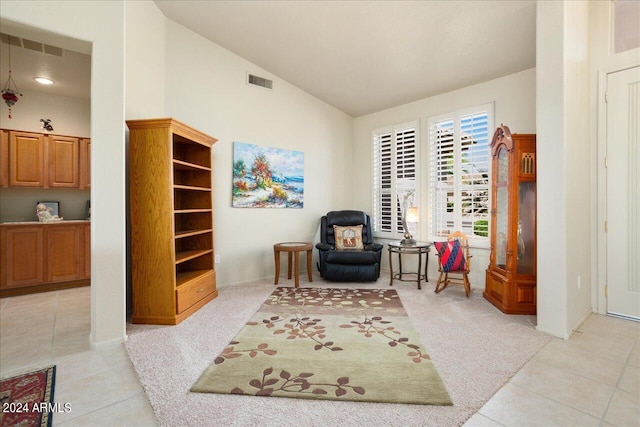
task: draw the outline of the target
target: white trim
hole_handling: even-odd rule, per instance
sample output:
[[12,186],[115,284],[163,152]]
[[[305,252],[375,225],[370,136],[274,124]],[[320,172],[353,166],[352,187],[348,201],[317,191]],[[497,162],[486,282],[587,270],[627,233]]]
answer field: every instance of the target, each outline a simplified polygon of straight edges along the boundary
[[571,333],[560,333],[556,332],[556,331],[541,327],[538,324],[535,328],[537,331],[545,333],[556,337],[559,338],[567,340],[571,337]]
[[596,274],[597,280],[597,286],[592,287],[592,304],[595,300],[595,310],[600,314],[606,314],[606,299],[605,295],[606,277],[606,262],[607,258],[606,247],[606,234],[604,230],[604,224],[606,220],[606,170],[605,166],[606,148],[606,105],[605,98],[607,77],[608,73],[604,71],[598,71],[598,124],[597,147],[597,197],[598,203],[596,227],[595,232],[597,236],[597,270]]
[[91,349],[96,350],[107,348],[111,346],[117,345],[125,343],[128,339],[128,335],[126,334],[122,337],[115,338],[110,340],[98,342],[94,342],[92,334],[90,332],[90,345]]

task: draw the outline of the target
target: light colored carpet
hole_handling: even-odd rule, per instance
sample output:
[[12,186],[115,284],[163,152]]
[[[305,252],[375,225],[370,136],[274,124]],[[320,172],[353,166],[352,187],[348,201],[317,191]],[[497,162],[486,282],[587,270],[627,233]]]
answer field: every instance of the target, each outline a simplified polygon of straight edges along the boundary
[[201,376],[190,390],[196,392],[349,401],[451,405],[451,400],[428,354],[404,309],[396,290],[389,287],[362,289],[295,287],[279,287],[272,293],[259,310]]
[[[453,406],[434,406],[296,399],[193,393],[189,391],[201,374],[222,351],[274,290],[272,282],[263,281],[247,284],[220,286],[218,297],[179,325],[171,327],[162,326],[128,325],[129,338],[126,347],[160,424],[164,426],[314,426],[335,425],[348,426],[427,425],[448,426],[461,425],[472,415],[551,338],[535,330],[535,316],[504,315],[481,297],[481,290],[473,289],[471,297],[466,299],[462,287],[452,287],[435,296],[433,280],[419,291],[413,283],[403,282],[394,284],[406,310],[438,370],[453,402]],[[388,288],[388,274],[383,274],[376,283],[339,284],[326,282],[314,276],[314,283],[301,281],[302,287]],[[291,281],[283,280],[280,285],[291,286]]]

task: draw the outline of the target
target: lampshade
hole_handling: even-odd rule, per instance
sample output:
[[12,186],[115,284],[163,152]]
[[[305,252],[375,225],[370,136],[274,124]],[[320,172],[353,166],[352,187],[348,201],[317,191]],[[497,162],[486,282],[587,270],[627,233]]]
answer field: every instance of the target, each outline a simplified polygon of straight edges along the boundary
[[419,222],[418,208],[416,207],[408,207],[406,217],[406,221],[409,223],[415,223]]

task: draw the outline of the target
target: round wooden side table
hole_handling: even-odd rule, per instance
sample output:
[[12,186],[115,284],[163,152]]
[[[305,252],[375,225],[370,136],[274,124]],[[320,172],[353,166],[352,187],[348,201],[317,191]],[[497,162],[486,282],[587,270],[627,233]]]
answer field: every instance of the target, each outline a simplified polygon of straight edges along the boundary
[[274,284],[277,285],[279,280],[280,270],[280,252],[287,252],[288,258],[288,279],[291,279],[292,273],[292,258],[295,252],[294,268],[295,278],[295,287],[299,288],[299,253],[305,251],[307,252],[307,262],[308,278],[311,283],[312,281],[312,266],[311,268],[312,258],[313,244],[308,242],[286,242],[274,244],[275,272],[275,277]]

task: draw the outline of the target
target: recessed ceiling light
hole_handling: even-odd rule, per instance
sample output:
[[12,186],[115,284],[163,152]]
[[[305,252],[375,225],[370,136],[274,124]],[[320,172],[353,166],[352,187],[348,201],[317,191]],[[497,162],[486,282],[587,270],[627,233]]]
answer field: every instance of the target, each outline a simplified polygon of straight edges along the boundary
[[52,85],[54,82],[51,80],[47,78],[41,77],[35,77],[34,80],[41,84],[46,85]]

